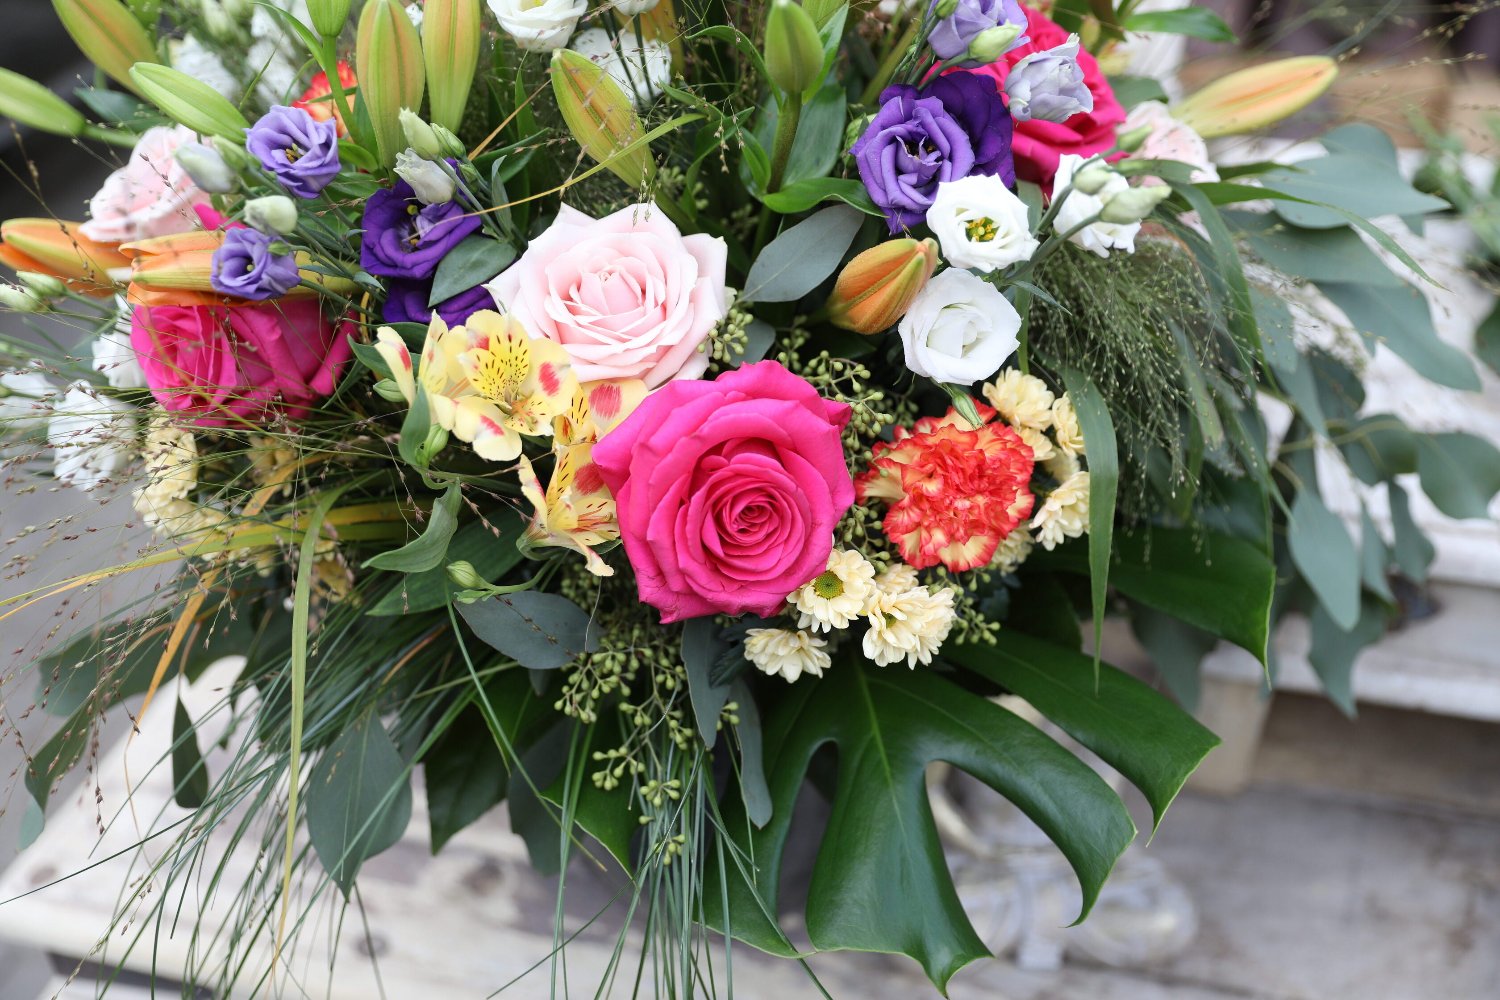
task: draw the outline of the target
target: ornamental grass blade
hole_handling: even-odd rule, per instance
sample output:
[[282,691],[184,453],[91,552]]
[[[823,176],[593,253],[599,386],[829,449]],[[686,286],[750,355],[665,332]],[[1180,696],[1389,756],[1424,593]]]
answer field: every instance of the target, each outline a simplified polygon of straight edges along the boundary
[[1115,430],[1106,402],[1092,380],[1076,369],[1065,368],[1063,376],[1084,437],[1089,475],[1089,529],[1088,552],[1091,601],[1094,626],[1094,663],[1096,674],[1099,669],[1113,538],[1113,530],[1119,478],[1119,462]]

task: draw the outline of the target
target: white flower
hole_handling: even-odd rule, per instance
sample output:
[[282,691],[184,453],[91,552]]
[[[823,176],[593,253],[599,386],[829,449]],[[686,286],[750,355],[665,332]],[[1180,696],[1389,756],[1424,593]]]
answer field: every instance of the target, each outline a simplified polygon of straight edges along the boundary
[[55,389],[39,371],[23,369],[0,372],[0,434],[10,431],[23,432],[43,427],[46,423],[49,411],[45,402],[55,396]]
[[1029,525],[1037,534],[1037,541],[1050,551],[1067,538],[1078,538],[1087,532],[1089,515],[1089,472],[1079,471],[1068,477],[1049,495]]
[[[247,67],[259,75],[257,94],[268,104],[287,104],[301,89],[300,63],[305,54],[301,44],[281,18],[258,3],[251,17],[250,30],[253,41],[247,52]],[[273,0],[274,4],[287,12],[304,25],[310,25],[310,18],[303,0]]]
[[54,475],[60,481],[81,490],[93,489],[124,467],[136,451],[134,409],[122,401],[95,395],[86,382],[75,382],[69,386],[63,398],[55,406],[47,428],[48,443],[54,448]]
[[671,51],[667,43],[657,39],[646,39],[644,48],[634,34],[620,33],[614,41],[604,29],[593,28],[576,34],[569,43],[570,48],[584,55],[607,72],[636,106],[649,103],[662,92],[662,88],[671,78]]
[[916,569],[903,562],[893,562],[889,567],[875,578],[875,585],[881,592],[889,594],[897,594],[919,587],[919,579]]
[[624,16],[633,16],[650,11],[658,5],[659,0],[614,0],[611,9],[617,14]]
[[913,372],[943,382],[965,385],[990,377],[1017,348],[1021,320],[1015,309],[996,288],[968,271],[951,268],[933,277],[916,297],[897,327],[905,350],[905,363]]
[[1068,395],[1064,394],[1055,401],[1052,408],[1052,418],[1054,433],[1058,446],[1065,452],[1071,455],[1085,455],[1085,443],[1074,407]]
[[132,320],[134,308],[121,296],[116,296],[118,315],[113,327],[101,333],[91,345],[92,367],[104,377],[111,387],[118,389],[141,389],[147,386],[145,376],[131,343]]
[[1016,571],[1029,555],[1034,546],[1034,541],[1028,529],[1023,526],[1019,526],[1003,539],[990,563],[990,567],[1002,574],[1009,574]]
[[168,501],[186,499],[197,484],[198,453],[194,436],[190,431],[174,424],[165,412],[159,411],[152,416],[143,444],[143,471],[148,478],[146,484],[136,491],[137,498],[149,497],[149,506],[159,506]]
[[[1059,235],[1067,234],[1100,213],[1108,199],[1130,188],[1125,176],[1112,172],[1097,193],[1088,194],[1075,189],[1066,194],[1053,224]],[[1140,229],[1140,223],[1112,223],[1096,221],[1069,237],[1071,241],[1101,257],[1108,257],[1111,249],[1134,253],[1134,240]],[[1054,194],[1060,194],[1072,184],[1074,174],[1087,162],[1081,155],[1062,155],[1053,185]]]
[[905,659],[909,668],[929,664],[951,630],[956,617],[953,601],[954,593],[949,587],[933,593],[920,586],[906,591],[894,594],[878,593],[867,615],[869,626],[863,640],[863,650],[866,656],[878,665],[885,666]]
[[1048,458],[1041,461],[1046,472],[1055,480],[1060,483],[1067,480],[1082,469],[1077,455],[1058,449]]
[[423,158],[410,148],[396,155],[395,173],[411,186],[417,199],[427,205],[443,205],[453,200],[456,190],[456,182],[440,164]]
[[1035,462],[1043,462],[1052,457],[1055,451],[1055,447],[1051,438],[1043,431],[1028,427],[1017,427],[1016,432],[1032,451],[1032,457]]
[[771,676],[781,675],[789,682],[794,682],[804,673],[819,677],[832,661],[825,649],[826,641],[804,631],[766,628],[747,630],[743,654],[756,668]]
[[981,391],[988,402],[997,410],[1001,417],[1016,428],[1048,429],[1052,422],[1052,407],[1056,397],[1042,380],[1016,369],[1005,369],[992,382],[984,385]]
[[953,267],[971,269],[988,273],[1031,258],[1040,245],[1031,233],[1027,205],[996,175],[971,175],[961,179],[940,184],[933,202],[926,215],[926,221],[938,239],[945,259]]
[[[1151,130],[1142,144],[1131,157],[1140,159],[1171,160],[1194,166],[1190,179],[1195,183],[1219,181],[1219,174],[1210,157],[1205,141],[1188,125],[1172,117],[1167,105],[1159,101],[1145,101],[1135,106],[1119,129],[1122,134],[1134,131],[1144,126]],[[1151,184],[1164,183],[1158,178],[1145,176],[1142,183]]]
[[826,571],[789,596],[788,601],[799,613],[799,628],[823,631],[846,628],[854,620],[865,613],[868,604],[875,591],[874,568],[859,552],[851,550],[835,550],[830,554]]
[[180,40],[168,43],[172,67],[207,85],[230,101],[238,101],[240,94],[240,81],[215,52],[194,35],[189,34]]
[[548,51],[565,46],[578,21],[587,11],[587,0],[487,0],[489,6],[504,31],[511,36],[520,48],[531,51]]

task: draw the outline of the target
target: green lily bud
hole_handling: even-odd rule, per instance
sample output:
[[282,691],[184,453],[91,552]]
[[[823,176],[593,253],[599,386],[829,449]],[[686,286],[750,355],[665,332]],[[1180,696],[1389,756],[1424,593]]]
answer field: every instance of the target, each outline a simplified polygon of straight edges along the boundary
[[426,0],[422,27],[422,43],[432,121],[456,130],[461,123],[478,64],[481,33],[481,16],[479,0]]
[[235,106],[206,83],[172,68],[152,63],[137,63],[129,72],[135,89],[170,118],[200,134],[216,136],[243,144],[248,122]]
[[993,63],[1000,59],[1019,35],[1022,29],[1021,25],[1005,24],[987,29],[981,32],[971,40],[966,54],[969,60],[983,64]]
[[12,71],[0,67],[0,116],[43,131],[66,136],[79,136],[88,123],[78,111],[43,85]]
[[247,201],[244,208],[244,219],[247,224],[261,232],[273,235],[287,235],[295,230],[298,220],[298,213],[295,203],[286,196],[276,195],[257,198]]
[[472,590],[483,590],[489,587],[489,583],[480,575],[472,564],[466,561],[456,561],[447,565],[447,575],[452,582],[462,588]]
[[633,187],[640,188],[656,173],[648,145],[643,144],[629,152],[623,151],[645,134],[642,124],[629,98],[603,68],[582,54],[569,49],[557,49],[552,53],[551,76],[554,97],[572,135],[588,155]]
[[24,287],[43,299],[53,299],[63,296],[68,291],[65,283],[56,277],[51,275],[25,270],[17,270],[16,275],[18,280]]
[[1098,194],[1116,173],[1108,165],[1101,162],[1096,162],[1086,167],[1073,176],[1071,185],[1074,190],[1086,195]]
[[766,31],[764,58],[770,83],[786,94],[803,95],[819,83],[824,63],[822,43],[816,24],[808,13],[793,0],[772,0]]
[[140,91],[131,71],[136,64],[157,62],[157,53],[151,36],[138,18],[119,0],[53,0],[53,6],[66,31],[86,57],[105,74],[143,97],[148,96]]
[[1151,135],[1152,129],[1151,125],[1142,125],[1135,129],[1119,134],[1117,141],[1117,145],[1120,150],[1127,152],[1134,152],[1140,149],[1147,138]]
[[1128,224],[1140,222],[1171,194],[1171,188],[1164,184],[1145,187],[1132,187],[1118,193],[1106,201],[1100,214],[1100,221],[1115,224]]
[[356,75],[359,81],[358,97],[368,113],[375,135],[379,160],[386,168],[393,164],[397,153],[407,148],[399,117],[402,109],[420,107],[425,87],[420,37],[398,0],[368,0],[360,16],[356,44]]
[[43,311],[46,307],[46,303],[34,293],[28,289],[12,285],[0,285],[0,308],[23,313],[33,313]]
[[307,0],[306,4],[312,25],[323,38],[335,38],[341,34],[349,16],[352,0]]
[[443,158],[442,144],[433,127],[410,109],[403,108],[398,116],[402,131],[410,149],[424,160],[437,160]]

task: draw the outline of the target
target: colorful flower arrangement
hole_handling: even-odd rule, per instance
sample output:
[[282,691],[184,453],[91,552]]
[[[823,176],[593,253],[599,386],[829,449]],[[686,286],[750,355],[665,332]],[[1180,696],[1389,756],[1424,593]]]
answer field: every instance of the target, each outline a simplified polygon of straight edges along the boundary
[[[1124,72],[1132,40],[1159,31],[1232,39],[1208,10],[1137,12],[1135,4],[995,0],[691,2],[687,0],[327,0],[161,4],[55,0],[67,29],[112,85],[81,89],[83,112],[16,74],[0,70],[0,114],[123,152],[82,222],[18,218],[0,226],[0,260],[18,273],[2,304],[88,330],[80,345],[1,344],[0,413],[8,463],[102,499],[124,489],[152,541],[140,555],[0,600],[0,617],[107,578],[175,564],[178,585],[39,651],[39,707],[68,717],[31,759],[24,783],[38,814],[108,708],[139,694],[138,725],[169,676],[240,654],[222,760],[204,761],[188,717],[171,758],[178,803],[197,818],[152,871],[184,889],[202,852],[260,851],[243,942],[285,947],[297,866],[316,864],[347,898],[360,864],[401,837],[421,770],[434,850],[503,799],[542,869],[603,845],[661,938],[640,961],[693,962],[718,933],[788,957],[803,951],[779,926],[780,874],[796,799],[807,784],[832,802],[810,880],[805,927],[812,947],[909,954],[939,986],[985,950],[961,909],[922,788],[934,761],[965,769],[1009,798],[1053,839],[1079,875],[1085,916],[1135,828],[1121,800],[1090,766],[995,699],[1017,696],[1140,788],[1159,818],[1215,739],[1173,700],[1088,652],[1080,622],[1126,615],[1181,699],[1191,700],[1194,651],[1225,640],[1264,658],[1275,619],[1307,613],[1324,663],[1347,662],[1398,610],[1391,575],[1421,581],[1432,554],[1407,512],[1410,477],[1449,515],[1481,516],[1499,458],[1469,434],[1421,434],[1362,408],[1358,353],[1393,349],[1429,380],[1477,389],[1474,369],[1411,308],[1422,269],[1369,214],[1361,185],[1380,184],[1383,210],[1412,219],[1445,206],[1401,181],[1389,142],[1365,125],[1329,131],[1325,156],[1297,164],[1215,162],[1208,139],[1268,127],[1315,102],[1338,71],[1326,56],[1265,63],[1173,104],[1160,82]],[[1352,535],[1320,497],[1332,463],[1387,494],[1396,536]],[[1352,333],[1338,349],[1297,334],[1287,288],[1331,300]],[[245,970],[241,954],[219,955],[181,977],[223,991]],[[259,823],[200,838],[246,800]]]

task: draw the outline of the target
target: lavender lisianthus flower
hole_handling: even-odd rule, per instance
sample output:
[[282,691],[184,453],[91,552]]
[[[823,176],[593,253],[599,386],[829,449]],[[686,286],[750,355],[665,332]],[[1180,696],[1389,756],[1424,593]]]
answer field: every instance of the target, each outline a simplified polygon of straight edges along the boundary
[[215,290],[223,294],[257,301],[281,297],[300,283],[299,269],[294,255],[288,252],[275,252],[280,238],[249,228],[232,228],[225,233],[224,243],[213,255],[210,279]]
[[246,148],[281,184],[289,193],[305,199],[314,198],[336,177],[340,170],[337,124],[334,120],[317,121],[305,109],[276,106],[246,131]]
[[1005,90],[1009,100],[1009,110],[1016,121],[1041,120],[1056,123],[1063,123],[1076,114],[1093,112],[1095,98],[1085,82],[1084,71],[1079,62],[1080,38],[1074,34],[1062,45],[1026,56],[1011,69],[1005,80]]
[[953,72],[932,80],[920,89],[906,84],[888,87],[880,96],[881,107],[852,149],[862,181],[874,201],[885,213],[891,232],[922,223],[941,183],[973,175],[998,175],[1008,187],[1016,182],[1011,151],[1013,125],[993,78],[966,72]]
[[430,307],[428,303],[432,289],[431,281],[395,279],[387,283],[387,297],[383,306],[382,316],[386,323],[416,323],[425,325],[429,323],[434,313],[450,326],[462,325],[474,312],[495,309],[494,298],[482,283]]
[[[970,45],[982,32],[1000,26],[1011,25],[1021,32],[1006,50],[1017,48],[1028,42],[1025,32],[1028,23],[1026,13],[1018,0],[959,0],[952,13],[936,21],[928,37],[928,45],[940,59],[949,60],[964,56]],[[936,9],[942,0],[933,0],[931,8]]]
[[398,180],[394,187],[375,191],[366,204],[362,225],[364,231],[361,250],[361,266],[371,274],[395,278],[423,279],[431,277],[444,256],[481,226],[481,221],[454,201],[426,206],[417,198],[411,184]]

